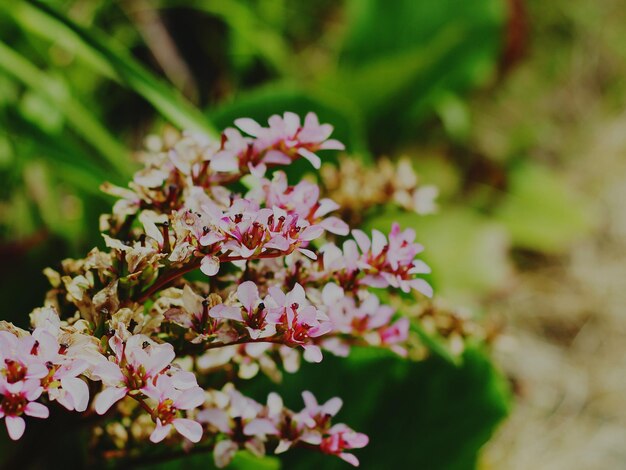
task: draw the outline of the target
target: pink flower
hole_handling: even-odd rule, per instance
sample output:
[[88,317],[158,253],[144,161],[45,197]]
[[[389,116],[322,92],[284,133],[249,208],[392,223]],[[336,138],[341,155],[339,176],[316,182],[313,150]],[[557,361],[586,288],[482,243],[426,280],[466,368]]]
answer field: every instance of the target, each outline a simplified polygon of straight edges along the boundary
[[25,422],[22,416],[23,415],[44,419],[49,417],[49,411],[45,406],[39,403],[35,402],[41,395],[43,391],[39,380],[33,379],[25,379],[13,382],[9,382],[4,378],[0,377],[0,419],[4,418],[9,435],[12,440],[19,440],[25,431]]
[[78,377],[89,367],[87,362],[80,360],[69,360],[57,365],[52,366],[49,376],[43,382],[44,388],[50,399],[57,401],[68,410],[82,412],[86,410],[89,402],[89,389],[85,381]]
[[296,443],[301,441],[313,446],[318,446],[321,451],[328,454],[336,455],[354,465],[358,465],[358,460],[353,456],[342,451],[364,447],[368,442],[368,438],[364,434],[356,433],[343,424],[331,425],[331,421],[341,408],[343,402],[338,398],[332,398],[321,406],[311,392],[306,391],[302,393],[305,404],[304,409],[290,417],[288,426],[281,426],[280,441],[275,453],[281,453],[287,450]]
[[157,344],[142,335],[133,335],[125,342],[117,334],[110,339],[109,344],[114,354],[109,360],[104,360],[96,366],[93,372],[93,376],[102,381],[105,386],[102,392],[96,397],[95,406],[97,414],[104,414],[112,405],[126,396],[130,392],[142,391],[161,374],[167,371],[168,367],[175,358],[173,347],[169,344]]
[[365,447],[369,441],[368,435],[356,432],[344,424],[336,424],[328,432],[328,436],[324,437],[320,445],[320,449],[326,454],[335,455],[354,466],[359,466],[359,460],[352,454],[344,452],[346,450],[357,449]]
[[[274,410],[269,405],[267,409],[255,401],[246,397],[233,388],[226,386],[222,392],[216,392],[220,397],[217,401],[221,405],[209,407],[199,412],[197,417],[199,421],[204,422],[215,428],[227,438],[218,442],[214,450],[215,465],[221,468],[229,464],[237,450],[244,447],[257,455],[263,455],[265,451],[265,442],[268,435],[278,435],[279,431],[276,426],[276,422],[282,409],[282,402],[279,410]],[[268,404],[272,399],[268,397]]]
[[220,304],[212,308],[209,313],[212,318],[236,321],[244,323],[249,334],[252,339],[258,339],[273,336],[276,332],[276,315],[271,315],[259,295],[258,288],[254,282],[250,281],[245,281],[238,286],[237,291],[237,297],[243,308],[230,306],[224,304]]
[[358,261],[358,267],[366,273],[361,283],[369,286],[382,288],[392,286],[408,293],[412,288],[431,298],[433,292],[431,287],[425,280],[414,277],[415,275],[429,273],[430,269],[423,261],[415,259],[416,255],[423,250],[422,246],[414,242],[415,233],[411,228],[401,232],[398,223],[393,223],[388,242],[384,234],[377,230],[373,230],[371,242],[364,232],[357,230],[351,231],[362,254]]
[[409,321],[405,318],[401,318],[394,322],[395,312],[391,306],[381,304],[379,298],[374,294],[365,290],[351,291],[346,294],[343,289],[333,282],[326,284],[322,291],[322,307],[326,312],[333,326],[333,332],[338,334],[322,339],[321,346],[336,355],[344,357],[348,356],[351,345],[355,340],[359,343],[363,341],[373,346],[386,347],[401,355],[406,355],[406,350],[400,345],[408,339]]
[[331,331],[332,326],[326,314],[317,309],[308,303],[303,287],[297,283],[289,293],[285,294],[279,289],[271,286],[266,302],[270,309],[270,313],[278,318],[285,332],[285,340],[287,344],[300,345],[305,349],[304,358],[311,362],[319,362],[323,359],[319,347],[310,343],[310,339],[321,336]]
[[288,164],[299,157],[305,157],[314,167],[319,169],[321,165],[321,160],[316,154],[317,150],[328,149],[343,150],[345,146],[336,140],[328,139],[334,128],[328,124],[320,125],[317,116],[313,113],[308,113],[302,126],[299,116],[290,112],[285,112],[282,117],[278,115],[271,116],[268,121],[269,127],[265,128],[250,118],[243,118],[235,120],[235,125],[244,132],[256,138],[253,143],[254,152],[261,156],[258,163],[269,164]]
[[176,388],[174,380],[166,375],[160,375],[155,379],[154,384],[149,384],[142,390],[146,395],[157,402],[153,412],[153,418],[157,424],[149,439],[154,443],[162,442],[173,428],[190,441],[196,443],[200,441],[203,432],[201,424],[191,419],[178,417],[180,410],[191,410],[204,404],[205,398],[203,390],[196,385],[182,390]]
[[275,172],[271,181],[264,179],[262,185],[266,206],[271,207],[279,207],[291,214],[298,214],[300,218],[304,218],[312,225],[319,225],[327,231],[340,235],[348,235],[349,231],[348,225],[336,217],[324,217],[329,213],[339,208],[338,204],[327,198],[319,199],[320,190],[317,185],[305,180],[301,181],[295,186],[288,186],[286,174],[281,171]]
[[[263,255],[269,250],[273,250],[287,254],[297,250],[314,257],[312,253],[305,249],[308,242],[322,235],[324,229],[320,226],[313,225],[295,213],[290,214],[278,207],[270,208],[261,208],[258,202],[242,198],[235,198],[228,210],[222,211],[213,205],[206,205],[202,207],[207,219],[211,221],[214,230],[208,230],[198,241],[203,246],[215,246],[214,251],[219,250],[223,253],[245,259]],[[215,272],[219,265],[219,260],[213,256],[210,261],[205,257],[202,264],[210,262],[208,272]]]
[[89,367],[89,363],[79,357],[68,355],[68,349],[60,346],[56,337],[43,328],[37,328],[32,335],[38,345],[36,349],[38,358],[45,363],[48,369],[47,375],[42,379],[41,384],[51,400],[57,401],[67,409],[71,411],[75,410],[81,412],[86,410],[89,402],[89,390],[86,382],[79,378]]
[[[242,162],[240,157],[245,156],[252,142],[252,139],[244,137],[241,134],[238,130],[231,128],[226,128],[223,133],[223,149],[213,158],[230,162],[235,161],[238,167]],[[266,168],[262,168],[263,173]]]
[[10,384],[29,379],[41,379],[47,375],[48,370],[43,359],[37,356],[38,343],[32,335],[19,338],[13,334],[6,331],[0,331],[0,377],[3,377]]
[[329,421],[333,417],[339,412],[343,404],[342,400],[337,397],[332,398],[323,405],[318,404],[317,400],[313,394],[309,391],[305,391],[301,393],[306,407],[296,415],[295,419],[300,422],[311,428],[321,427],[322,429]]
[[406,349],[399,345],[407,341],[410,324],[408,318],[401,318],[391,325],[380,328],[379,333],[382,345],[389,345],[393,351],[402,356],[407,355]]

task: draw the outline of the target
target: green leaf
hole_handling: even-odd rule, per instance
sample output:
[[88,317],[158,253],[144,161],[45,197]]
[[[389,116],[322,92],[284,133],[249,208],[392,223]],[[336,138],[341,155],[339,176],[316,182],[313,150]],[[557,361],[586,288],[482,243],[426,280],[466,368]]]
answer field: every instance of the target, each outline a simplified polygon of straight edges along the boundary
[[71,95],[68,85],[60,79],[40,70],[25,58],[0,41],[0,70],[20,81],[32,91],[45,98],[50,104],[63,113],[69,124],[88,142],[99,151],[120,174],[130,174],[132,166],[128,151],[108,131],[93,115],[93,114]]
[[558,175],[544,167],[530,163],[525,163],[511,170],[508,193],[496,211],[495,218],[503,223],[511,233],[513,242],[516,246],[551,253],[562,253],[575,241],[586,235],[593,226],[593,222],[581,198],[571,189],[571,185]]
[[30,0],[0,7],[6,10],[22,28],[55,43],[62,45],[75,53],[103,74],[127,86],[147,100],[167,119],[181,128],[192,129],[215,135],[215,131],[209,123],[205,116],[170,85],[156,77],[130,55],[128,51],[94,28],[87,29],[79,25],[47,4],[34,0]]
[[387,148],[397,140],[398,136],[408,132],[414,135],[414,123],[438,107],[438,102],[487,80],[493,73],[501,46],[503,25],[506,17],[505,3],[501,0],[442,0],[435,2],[428,0],[395,0],[392,9],[385,0],[349,0],[348,5],[348,28],[336,75],[327,77],[326,85],[335,87],[362,107],[367,119],[371,140],[382,148]]

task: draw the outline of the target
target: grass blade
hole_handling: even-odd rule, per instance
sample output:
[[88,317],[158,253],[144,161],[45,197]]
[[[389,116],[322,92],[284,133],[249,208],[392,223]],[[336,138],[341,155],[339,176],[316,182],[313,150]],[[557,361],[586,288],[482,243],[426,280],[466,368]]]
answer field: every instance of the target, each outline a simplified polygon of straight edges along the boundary
[[104,75],[113,79],[133,90],[149,102],[167,119],[181,128],[197,130],[213,135],[217,134],[204,115],[169,84],[159,79],[138,62],[123,48],[99,31],[84,28],[46,4],[35,0],[31,0],[1,7],[5,9],[21,27],[52,42],[58,43],[70,49]]
[[41,70],[5,44],[0,41],[0,70],[13,77],[42,96],[60,109],[70,126],[95,148],[107,159],[111,166],[123,175],[131,174],[132,163],[127,150],[119,142],[81,103],[73,98],[63,83]]

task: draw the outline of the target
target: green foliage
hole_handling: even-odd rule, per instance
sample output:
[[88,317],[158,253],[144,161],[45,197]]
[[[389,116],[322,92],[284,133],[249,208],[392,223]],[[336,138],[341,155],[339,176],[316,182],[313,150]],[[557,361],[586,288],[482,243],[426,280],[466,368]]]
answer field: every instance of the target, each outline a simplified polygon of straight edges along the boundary
[[435,2],[404,0],[394,2],[393,7],[383,0],[348,1],[349,25],[338,71],[338,85],[342,92],[359,103],[367,119],[370,138],[388,145],[401,135],[414,132],[415,122],[440,105],[452,93],[458,93],[476,84],[483,83],[493,75],[495,60],[501,46],[502,23],[505,16],[505,3],[498,0],[485,0],[470,2],[459,0],[446,0]]

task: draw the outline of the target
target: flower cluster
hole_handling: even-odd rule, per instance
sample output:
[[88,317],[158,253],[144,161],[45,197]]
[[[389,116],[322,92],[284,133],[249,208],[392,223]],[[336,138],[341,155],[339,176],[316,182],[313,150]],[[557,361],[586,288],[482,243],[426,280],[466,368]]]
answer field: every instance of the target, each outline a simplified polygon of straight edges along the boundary
[[20,439],[25,430],[24,416],[39,418],[46,418],[50,415],[48,408],[38,401],[44,396],[50,401],[56,401],[68,410],[82,412],[88,408],[89,392],[86,382],[80,378],[89,366],[88,362],[80,357],[72,348],[59,343],[56,337],[44,327],[39,327],[31,334],[21,330],[19,335],[8,331],[0,331],[0,418],[4,418],[9,435],[14,440]]
[[429,184],[422,184],[409,159],[403,158],[395,162],[385,158],[378,159],[374,165],[366,166],[360,159],[352,158],[341,158],[338,166],[328,164],[321,167],[322,186],[327,194],[339,204],[342,218],[355,225],[362,222],[365,214],[379,206],[392,203],[403,209],[422,215],[432,214],[437,211],[436,199],[439,192],[437,187]]
[[[117,198],[112,214],[100,218],[106,250],[93,249],[84,259],[64,261],[59,270],[44,271],[52,286],[42,307],[31,314],[32,334],[0,322],[0,418],[4,418],[11,437],[16,440],[24,433],[24,416],[46,418],[53,401],[69,410],[87,413],[94,422],[93,443],[95,454],[115,451],[126,457],[136,455],[144,443],[160,443],[163,448],[196,446],[213,451],[217,465],[226,465],[237,450],[246,449],[258,455],[302,447],[337,456],[356,466],[359,461],[350,451],[367,445],[368,437],[332,420],[343,404],[337,397],[320,406],[310,392],[303,392],[305,408],[297,413],[285,408],[277,394],[272,394],[264,406],[238,392],[233,383],[263,373],[276,380],[297,370],[301,360],[321,362],[326,352],[346,357],[354,346],[379,347],[405,356],[410,334],[409,319],[385,301],[410,296],[416,303],[433,294],[425,277],[430,269],[418,257],[422,250],[414,231],[393,224],[389,233],[355,231],[336,213],[342,208],[312,180],[304,179],[292,185],[280,167],[302,158],[320,168],[319,151],[344,149],[338,141],[329,138],[333,129],[310,112],[303,121],[293,113],[270,117],[267,128],[250,119],[239,119],[217,139],[194,133],[167,131],[162,138],[148,138],[143,166],[126,189],[105,184],[104,190]],[[196,270],[195,282],[185,277]]]
[[359,466],[358,458],[346,451],[362,448],[368,444],[368,436],[354,431],[344,424],[331,425],[331,421],[343,405],[339,398],[334,398],[320,406],[312,393],[308,391],[301,393],[306,407],[298,412],[291,411],[283,406],[282,398],[274,393],[270,393],[265,406],[243,395],[229,383],[221,390],[215,390],[210,394],[205,408],[198,413],[198,420],[219,432],[221,438],[215,446],[214,457],[216,465],[221,468],[229,463],[237,450],[246,449],[259,456],[264,456],[268,442],[274,447],[274,453],[279,454],[299,445],[316,448],[325,454],[336,455],[352,465]]

